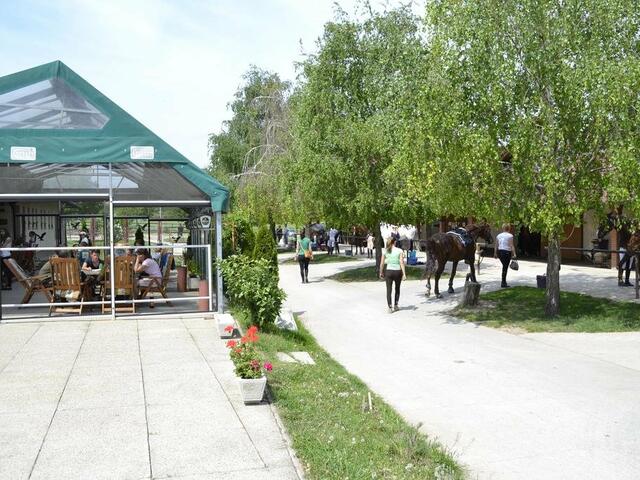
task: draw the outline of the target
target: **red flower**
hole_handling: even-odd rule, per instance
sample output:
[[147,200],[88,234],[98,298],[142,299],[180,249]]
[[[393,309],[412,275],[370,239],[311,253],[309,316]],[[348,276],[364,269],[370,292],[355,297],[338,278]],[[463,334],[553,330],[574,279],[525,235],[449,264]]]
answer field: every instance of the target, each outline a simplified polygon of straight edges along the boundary
[[258,370],[260,369],[260,365],[259,361],[254,359],[250,361],[250,365],[253,370]]
[[268,371],[272,371],[273,367],[271,363],[269,362],[265,362],[264,364],[264,368]]
[[247,333],[248,336],[252,336],[256,334],[258,331],[258,327],[254,325],[253,325],[248,328]]
[[229,340],[226,344],[227,347],[230,348],[234,348],[237,344],[237,342],[233,340]]
[[232,333],[234,329],[235,328],[231,325],[229,325],[225,327],[224,330],[226,332]]

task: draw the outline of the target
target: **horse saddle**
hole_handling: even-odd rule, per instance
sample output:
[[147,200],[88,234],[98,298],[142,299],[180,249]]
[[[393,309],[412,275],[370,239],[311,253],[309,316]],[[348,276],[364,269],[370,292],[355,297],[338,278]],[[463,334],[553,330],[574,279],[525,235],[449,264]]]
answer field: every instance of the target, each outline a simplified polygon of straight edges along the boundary
[[457,237],[465,248],[473,244],[474,240],[467,231],[466,229],[459,227],[446,233]]

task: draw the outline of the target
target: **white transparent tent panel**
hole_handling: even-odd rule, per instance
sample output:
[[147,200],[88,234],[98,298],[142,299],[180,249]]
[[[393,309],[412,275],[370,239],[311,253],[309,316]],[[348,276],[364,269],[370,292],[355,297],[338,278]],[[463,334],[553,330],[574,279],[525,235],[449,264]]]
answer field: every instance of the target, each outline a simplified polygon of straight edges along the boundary
[[[109,170],[107,164],[60,164],[29,163],[25,164],[10,164],[0,165],[0,192],[4,194],[26,194],[109,193]],[[209,200],[209,197],[188,181],[167,163],[129,162],[120,164],[112,164],[111,184],[114,200],[135,201],[161,201],[165,200],[186,201],[196,201]]]
[[102,129],[110,118],[101,112],[84,97],[60,78],[53,78],[20,88],[0,95],[0,129],[77,129],[94,130]]

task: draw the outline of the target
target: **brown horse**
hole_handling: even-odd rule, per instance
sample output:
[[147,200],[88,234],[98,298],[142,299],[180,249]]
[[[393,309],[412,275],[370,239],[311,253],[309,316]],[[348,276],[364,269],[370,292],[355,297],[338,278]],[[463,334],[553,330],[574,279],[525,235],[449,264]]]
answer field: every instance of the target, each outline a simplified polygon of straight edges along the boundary
[[472,241],[469,245],[464,246],[460,237],[453,233],[438,233],[432,236],[427,242],[426,250],[427,256],[425,275],[427,279],[426,292],[426,296],[429,296],[431,291],[431,275],[435,272],[435,297],[441,298],[438,285],[440,277],[444,270],[447,261],[452,261],[453,263],[449,284],[448,293],[455,293],[452,284],[456,273],[457,265],[460,260],[464,260],[470,267],[470,280],[476,282],[474,259],[477,238],[481,237],[489,243],[493,242],[490,226],[485,224],[481,225],[470,224],[465,228]]
[[[604,221],[598,226],[597,235],[598,240],[603,240],[608,233],[613,230],[617,230],[619,237],[619,247],[624,248],[625,252],[618,264],[618,286],[631,286],[629,280],[633,257],[640,255],[640,230],[632,231],[633,226],[632,222],[628,219],[617,213],[610,213]],[[623,270],[625,274],[623,283]]]

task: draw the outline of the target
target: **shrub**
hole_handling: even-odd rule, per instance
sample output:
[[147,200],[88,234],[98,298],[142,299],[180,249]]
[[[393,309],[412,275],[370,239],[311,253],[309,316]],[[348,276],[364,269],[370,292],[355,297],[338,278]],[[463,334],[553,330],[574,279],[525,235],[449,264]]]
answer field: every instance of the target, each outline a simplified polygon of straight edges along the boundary
[[229,299],[234,304],[247,309],[251,317],[251,323],[263,329],[268,325],[272,324],[279,312],[286,295],[283,290],[278,287],[278,278],[273,273],[270,263],[264,259],[254,259],[241,255],[234,255],[218,263],[226,286]]
[[271,264],[273,272],[277,277],[278,268],[277,249],[275,241],[271,232],[268,226],[264,225],[258,231],[255,240],[255,245],[253,253],[253,258],[258,259],[262,258],[267,260]]
[[223,228],[223,257],[225,258],[233,255],[240,254],[251,256],[253,255],[255,244],[255,236],[250,222],[240,213],[231,213],[225,216]]
[[195,277],[200,277],[201,271],[200,273],[200,268],[199,264],[194,258],[190,258],[187,262],[186,266],[190,276]]

